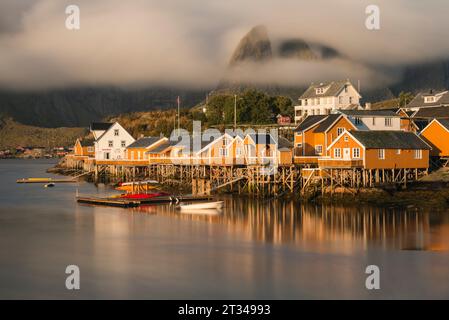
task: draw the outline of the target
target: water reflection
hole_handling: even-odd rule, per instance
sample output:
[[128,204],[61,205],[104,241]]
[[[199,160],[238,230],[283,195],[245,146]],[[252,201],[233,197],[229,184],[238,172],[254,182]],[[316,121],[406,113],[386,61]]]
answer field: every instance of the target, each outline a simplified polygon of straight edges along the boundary
[[449,250],[449,216],[446,212],[438,213],[413,209],[409,210],[394,208],[323,206],[302,204],[292,201],[262,201],[255,199],[225,197],[226,208],[219,214],[189,214],[181,213],[173,206],[168,205],[148,206],[131,209],[127,212],[155,214],[179,219],[221,224],[225,226],[228,232],[243,234],[250,240],[254,240],[277,244],[285,244],[292,243],[314,251],[337,251],[341,253],[349,253],[356,248],[363,249],[371,245],[381,246],[387,248],[406,250],[430,250],[434,251]]

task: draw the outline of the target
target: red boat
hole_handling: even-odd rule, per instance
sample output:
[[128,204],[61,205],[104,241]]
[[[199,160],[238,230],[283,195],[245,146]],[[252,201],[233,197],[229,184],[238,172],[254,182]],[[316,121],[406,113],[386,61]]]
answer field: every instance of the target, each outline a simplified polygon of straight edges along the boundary
[[163,192],[158,192],[156,193],[146,193],[128,194],[124,194],[119,196],[120,198],[125,199],[138,199],[136,200],[143,199],[148,199],[157,197],[162,196],[166,196],[170,194]]

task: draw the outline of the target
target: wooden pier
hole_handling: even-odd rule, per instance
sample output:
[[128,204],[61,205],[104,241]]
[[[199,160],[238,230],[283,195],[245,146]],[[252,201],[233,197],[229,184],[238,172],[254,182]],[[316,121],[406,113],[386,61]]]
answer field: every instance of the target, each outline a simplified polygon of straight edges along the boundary
[[[322,167],[298,164],[273,166],[255,165],[218,165],[196,164],[150,163],[128,164],[96,163],[92,164],[93,160],[89,160],[90,164],[86,168],[92,172],[94,181],[116,182],[121,181],[133,181],[147,179],[157,180],[161,185],[189,192],[196,196],[207,196],[214,192],[227,192],[252,195],[260,197],[274,197],[291,194],[300,196],[309,192],[325,194],[343,190],[353,193],[362,188],[406,187],[409,182],[416,181],[429,172],[425,168],[366,169],[361,166],[338,167],[326,166]],[[71,161],[79,168],[79,163]]]

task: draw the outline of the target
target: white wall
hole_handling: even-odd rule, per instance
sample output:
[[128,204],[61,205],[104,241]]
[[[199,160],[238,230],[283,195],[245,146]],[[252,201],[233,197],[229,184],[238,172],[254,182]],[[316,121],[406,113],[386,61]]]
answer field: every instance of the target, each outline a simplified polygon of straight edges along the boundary
[[[118,123],[113,124],[101,138],[95,142],[95,160],[108,160],[106,157],[106,153],[109,153],[109,160],[116,160],[125,159],[125,148],[135,141],[135,139]],[[122,147],[121,143],[123,140],[125,144],[125,147]],[[118,130],[118,136],[115,136],[115,130]],[[112,147],[109,146],[109,141],[112,141]]]
[[[353,116],[348,116],[348,119],[356,126],[358,130],[401,130],[400,121],[400,117],[382,117],[378,116],[376,117],[370,116],[360,117],[358,118],[362,121],[361,122],[360,124],[356,124],[355,117]],[[391,126],[386,126],[385,123],[385,118],[391,118]],[[375,122],[373,125],[373,118],[375,118]]]
[[[359,95],[356,89],[350,84],[347,88],[347,92],[343,89],[337,97],[331,96],[326,96],[325,92],[322,97],[316,98],[307,99],[307,105],[305,105],[305,99],[301,99],[301,105],[295,106],[295,122],[297,122],[303,118],[306,111],[308,115],[325,115],[330,113],[334,110],[339,109],[344,109],[348,107],[352,104],[359,105],[360,100]],[[297,115],[297,111],[302,111],[302,115]],[[350,97],[352,97],[352,102],[350,102]],[[342,101],[340,102],[340,96]]]

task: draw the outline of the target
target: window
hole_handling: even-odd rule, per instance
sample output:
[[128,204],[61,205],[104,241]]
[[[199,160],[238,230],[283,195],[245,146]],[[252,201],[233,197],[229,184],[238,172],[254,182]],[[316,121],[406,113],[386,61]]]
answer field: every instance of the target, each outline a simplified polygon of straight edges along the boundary
[[392,125],[392,118],[385,118],[385,126],[387,127],[391,127]]
[[346,84],[344,87],[344,90],[347,94],[348,90],[348,86]]
[[339,98],[339,104],[343,104],[343,98],[341,95]]
[[227,148],[220,148],[219,151],[219,155],[222,156],[226,157],[227,155],[227,150],[228,152]]
[[416,149],[418,150],[414,150],[414,158],[417,159],[422,159],[422,150],[420,149]]
[[360,158],[360,148],[353,148],[352,151],[352,157],[355,158]]
[[378,158],[381,159],[385,159],[385,149],[379,149],[378,152]]
[[349,141],[349,137],[347,136],[345,136],[344,139],[345,142],[348,142]]
[[323,145],[316,145],[315,148],[315,153],[318,154],[322,154],[323,147],[321,146]]
[[340,128],[337,128],[337,134],[338,136],[343,133],[345,128],[341,127],[338,127]]
[[355,123],[356,125],[360,125],[362,122],[360,117],[355,117]]
[[372,125],[374,126],[376,123],[376,119],[374,116],[372,119]]
[[435,96],[429,96],[424,98],[424,102],[427,103],[435,102],[436,100]]
[[108,147],[113,147],[113,141],[108,141]]
[[396,152],[397,155],[400,155],[401,153],[401,149],[397,149]]
[[236,150],[236,155],[239,156],[242,154],[242,151],[240,147],[237,147]]
[[114,136],[119,136],[119,130],[118,129],[114,129]]
[[334,151],[334,157],[337,158],[341,158],[341,149],[339,148],[335,148]]
[[308,104],[308,99],[305,99],[304,101],[304,105],[307,106]]
[[126,147],[126,141],[122,140],[124,141],[121,141],[121,147]]
[[87,151],[90,152],[94,152],[94,147],[87,147]]
[[352,104],[353,102],[353,97],[349,97],[349,103]]

